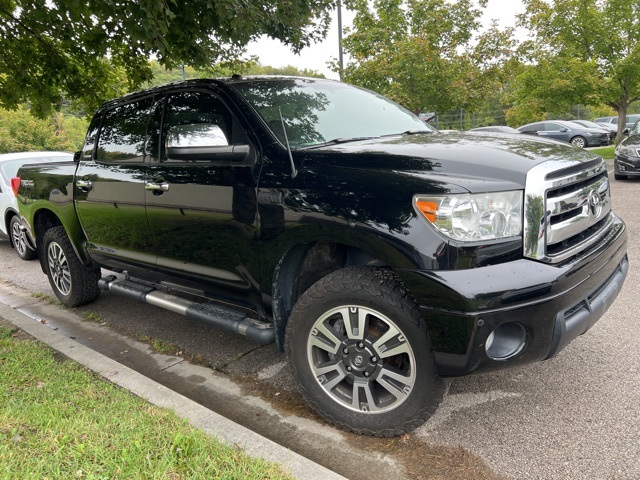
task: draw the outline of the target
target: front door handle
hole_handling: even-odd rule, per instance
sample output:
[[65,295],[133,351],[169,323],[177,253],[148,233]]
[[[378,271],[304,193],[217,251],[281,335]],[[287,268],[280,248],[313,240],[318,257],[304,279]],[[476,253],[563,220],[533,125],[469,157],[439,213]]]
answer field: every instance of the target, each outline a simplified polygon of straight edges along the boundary
[[83,192],[87,192],[92,189],[92,184],[91,180],[76,180],[76,187]]
[[152,191],[153,193],[157,193],[156,192],[161,194],[163,192],[168,191],[170,185],[166,182],[159,182],[157,183],[146,183],[145,186],[145,190]]

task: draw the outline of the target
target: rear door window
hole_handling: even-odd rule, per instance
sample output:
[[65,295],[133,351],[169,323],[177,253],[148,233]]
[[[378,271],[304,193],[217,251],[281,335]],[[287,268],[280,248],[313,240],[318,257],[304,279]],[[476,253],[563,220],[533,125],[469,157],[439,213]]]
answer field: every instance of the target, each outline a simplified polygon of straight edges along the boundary
[[147,132],[148,123],[153,104],[153,98],[149,97],[144,99],[119,106],[109,111],[105,115],[100,132],[96,152],[96,161],[103,163],[144,163],[148,133]]

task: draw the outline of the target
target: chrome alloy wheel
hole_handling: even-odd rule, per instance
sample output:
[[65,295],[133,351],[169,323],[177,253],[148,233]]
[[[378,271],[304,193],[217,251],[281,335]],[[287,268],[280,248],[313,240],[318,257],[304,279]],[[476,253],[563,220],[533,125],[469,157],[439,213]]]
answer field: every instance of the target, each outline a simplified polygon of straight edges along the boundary
[[315,321],[307,342],[307,357],[313,374],[316,380],[331,399],[352,410],[374,414],[387,412],[400,406],[409,396],[416,382],[416,360],[412,349],[401,330],[386,316],[372,309],[354,305],[338,307],[327,312]]
[[53,240],[49,245],[47,252],[47,256],[48,266],[53,282],[58,290],[63,295],[70,295],[72,286],[71,275],[68,261],[60,245]]
[[29,247],[26,242],[25,234],[20,227],[19,222],[13,221],[11,227],[11,235],[14,247],[16,249],[20,256],[25,256]]

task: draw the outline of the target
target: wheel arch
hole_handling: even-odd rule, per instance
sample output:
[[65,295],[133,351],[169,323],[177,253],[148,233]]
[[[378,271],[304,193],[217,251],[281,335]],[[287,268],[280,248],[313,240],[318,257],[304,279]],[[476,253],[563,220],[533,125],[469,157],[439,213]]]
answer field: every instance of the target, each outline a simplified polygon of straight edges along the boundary
[[46,268],[44,262],[44,255],[41,254],[43,250],[43,240],[45,232],[49,229],[54,227],[61,226],[64,228],[71,242],[72,247],[80,260],[85,266],[93,263],[85,251],[77,246],[85,244],[85,238],[79,223],[76,217],[64,223],[59,216],[50,209],[42,208],[35,213],[30,235],[35,236],[35,243],[33,237],[28,239],[35,244],[42,269],[46,274]]
[[326,241],[311,241],[306,243],[294,245],[285,252],[276,266],[273,274],[272,297],[272,312],[275,330],[277,347],[280,351],[284,351],[284,337],[287,323],[294,305],[303,293],[317,281],[335,271],[350,266],[361,266],[380,267],[391,266],[389,259],[377,252],[367,250],[361,247],[342,243]]

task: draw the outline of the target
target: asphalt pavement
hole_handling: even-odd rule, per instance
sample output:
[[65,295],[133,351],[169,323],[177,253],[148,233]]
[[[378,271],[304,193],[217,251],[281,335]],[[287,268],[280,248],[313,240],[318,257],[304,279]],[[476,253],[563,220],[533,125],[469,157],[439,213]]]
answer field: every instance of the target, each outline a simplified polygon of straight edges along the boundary
[[[612,175],[613,209],[626,221],[629,233],[628,248],[631,266],[623,291],[605,316],[590,330],[549,361],[511,370],[453,380],[448,394],[435,416],[411,435],[401,439],[370,439],[339,431],[312,414],[296,392],[295,383],[285,357],[272,346],[259,346],[239,336],[221,332],[178,315],[107,293],[91,305],[69,311],[33,297],[30,292],[53,294],[37,262],[21,262],[5,241],[0,243],[0,280],[0,302],[10,306],[0,310],[0,317],[13,311],[29,316],[31,322],[102,355],[228,419],[307,459],[351,479],[390,478],[626,479],[640,479],[640,351],[639,306],[634,294],[638,290],[640,253],[636,242],[640,228],[635,202],[640,191],[640,181],[614,181]],[[154,340],[176,346],[171,354],[159,354],[148,345]]]

